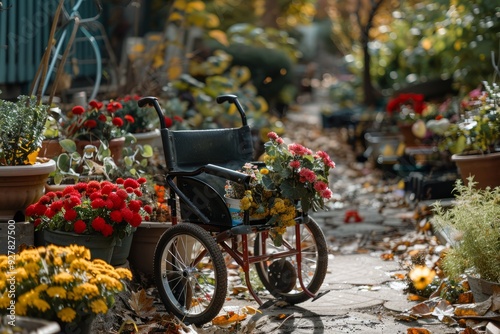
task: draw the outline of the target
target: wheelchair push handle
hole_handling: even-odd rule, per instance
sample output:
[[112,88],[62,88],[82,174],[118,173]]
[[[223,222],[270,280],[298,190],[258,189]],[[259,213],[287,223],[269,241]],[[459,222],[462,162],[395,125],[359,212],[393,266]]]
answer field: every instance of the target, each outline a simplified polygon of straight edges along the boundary
[[247,124],[247,120],[246,115],[241,105],[238,100],[236,95],[227,94],[225,95],[221,95],[216,98],[217,104],[221,104],[225,102],[234,103],[237,109],[240,114],[242,122],[242,126],[246,126]]
[[[156,97],[144,97],[139,99],[137,103],[140,108],[142,108],[148,105],[153,106],[158,115],[160,122],[160,128],[162,129],[166,128],[165,118],[164,117],[160,106]],[[247,120],[246,115],[240,103],[235,95],[228,94],[226,95],[221,95],[216,98],[217,103],[221,104],[225,102],[234,103],[237,109],[240,114],[242,122],[242,126],[247,126]]]

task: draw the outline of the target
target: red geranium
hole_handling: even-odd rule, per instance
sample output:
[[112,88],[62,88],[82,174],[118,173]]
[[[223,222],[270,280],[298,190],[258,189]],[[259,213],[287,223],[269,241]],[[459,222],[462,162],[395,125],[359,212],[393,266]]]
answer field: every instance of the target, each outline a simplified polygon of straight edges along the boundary
[[402,93],[395,98],[390,100],[387,105],[387,111],[391,114],[396,111],[401,111],[401,108],[405,107],[411,108],[414,112],[421,115],[425,107],[424,98],[426,97],[422,94]]
[[[38,202],[31,205],[27,208],[26,213],[29,217],[30,221],[37,224],[36,229],[60,230],[82,234],[88,234],[99,233],[105,236],[114,236],[122,238],[132,232],[132,229],[140,225],[143,220],[149,220],[151,208],[144,205],[137,193],[142,194],[141,187],[144,182],[131,179],[125,179],[116,184],[106,181],[98,182],[93,180],[87,184],[81,183],[74,186],[69,186],[62,192],[50,192],[43,196]],[[131,191],[125,191],[125,187]]]

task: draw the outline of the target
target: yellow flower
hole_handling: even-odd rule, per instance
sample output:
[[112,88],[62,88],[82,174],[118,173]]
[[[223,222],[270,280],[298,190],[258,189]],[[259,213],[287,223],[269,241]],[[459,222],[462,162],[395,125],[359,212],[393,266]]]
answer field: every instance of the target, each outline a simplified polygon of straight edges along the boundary
[[46,292],[48,296],[52,298],[56,297],[61,298],[66,298],[67,292],[66,294],[66,289],[62,288],[64,287],[55,286],[53,287],[48,288]]
[[262,175],[266,175],[269,174],[269,170],[266,168],[262,168],[260,171],[260,172]]
[[16,314],[22,316],[28,315],[27,314],[27,307],[26,303],[19,301],[17,302],[16,303]]
[[103,314],[107,313],[108,309],[108,308],[105,302],[102,298],[95,300],[90,303],[90,306],[93,312],[97,314],[97,313],[101,313]]
[[74,281],[74,276],[66,272],[63,272],[58,274],[53,277],[53,281],[58,284],[61,284],[70,283]]
[[91,262],[87,260],[80,258],[78,258],[71,262],[69,270],[72,272],[79,271],[85,271],[91,266]]
[[5,292],[0,299],[0,309],[6,309],[10,304],[10,299],[7,292]]
[[62,309],[57,313],[58,318],[62,320],[60,321],[67,322],[71,322],[75,319],[76,313],[73,309],[69,307],[66,307]]
[[69,248],[78,258],[82,258],[86,260],[90,260],[91,258],[90,250],[87,248],[82,246],[74,245],[70,245]]
[[48,311],[46,310],[50,309],[50,306],[45,300],[37,298],[33,300],[33,305],[38,309],[43,312]]
[[46,291],[48,287],[48,285],[46,284],[40,284],[42,285],[38,285],[34,290],[37,294],[43,291]]
[[28,278],[28,274],[25,269],[21,267],[16,269],[16,275],[15,273],[16,279],[16,281],[22,281]]
[[103,284],[110,289],[113,289],[122,290],[123,287],[121,282],[118,280],[112,277],[110,277],[106,275],[101,274],[96,277],[96,281],[99,283]]
[[98,296],[100,293],[98,288],[96,285],[89,283],[83,283],[73,288],[73,299],[75,300],[79,300],[83,298],[83,297],[87,297],[92,298],[90,297]]
[[40,264],[37,262],[28,262],[23,265],[24,268],[27,272],[29,277],[37,277],[38,273],[38,271],[40,268]]
[[243,210],[248,210],[251,206],[251,197],[245,196],[240,201],[240,209]]
[[417,290],[422,290],[426,288],[433,280],[436,274],[435,271],[425,266],[420,265],[416,265],[409,273],[409,278],[411,279],[414,286]]
[[130,270],[125,268],[117,268],[115,269],[116,273],[120,276],[120,279],[125,279],[132,280],[132,274]]

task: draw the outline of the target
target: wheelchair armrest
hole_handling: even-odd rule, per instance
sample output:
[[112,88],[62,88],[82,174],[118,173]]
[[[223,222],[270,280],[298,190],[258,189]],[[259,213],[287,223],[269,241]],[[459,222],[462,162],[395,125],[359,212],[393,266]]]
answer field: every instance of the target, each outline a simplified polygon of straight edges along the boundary
[[250,176],[244,173],[236,171],[223,167],[211,164],[207,164],[204,168],[204,172],[208,174],[214,175],[219,177],[227,179],[234,182],[240,183],[245,185],[247,189],[250,182]]

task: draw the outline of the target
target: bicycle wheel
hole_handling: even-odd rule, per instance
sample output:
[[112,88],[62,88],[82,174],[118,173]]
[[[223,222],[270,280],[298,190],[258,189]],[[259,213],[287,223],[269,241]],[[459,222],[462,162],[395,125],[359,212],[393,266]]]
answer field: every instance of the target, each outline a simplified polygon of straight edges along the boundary
[[[273,261],[266,261],[255,263],[256,271],[264,287],[275,297],[283,300],[291,304],[297,304],[305,301],[311,298],[301,288],[298,278],[296,256],[295,255],[276,259]],[[311,217],[308,223],[300,225],[301,249],[302,258],[301,269],[301,273],[304,284],[308,290],[315,294],[318,291],[322,284],[326,274],[328,263],[328,256],[326,242],[324,235],[319,226]],[[296,248],[295,243],[296,238],[295,227],[288,227],[286,231],[283,235],[283,245],[278,247],[274,245],[273,241],[268,237],[264,240],[265,248],[265,254],[272,254]],[[264,255],[262,243],[262,234],[258,233],[255,240],[254,247],[255,256]]]
[[161,237],[156,247],[154,258],[154,277],[161,299],[167,310],[187,324],[201,325],[210,321],[218,314],[224,303],[227,292],[227,271],[222,254],[217,244],[212,236],[200,226],[190,223],[181,223],[168,229]]

